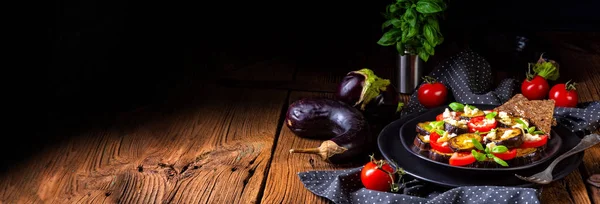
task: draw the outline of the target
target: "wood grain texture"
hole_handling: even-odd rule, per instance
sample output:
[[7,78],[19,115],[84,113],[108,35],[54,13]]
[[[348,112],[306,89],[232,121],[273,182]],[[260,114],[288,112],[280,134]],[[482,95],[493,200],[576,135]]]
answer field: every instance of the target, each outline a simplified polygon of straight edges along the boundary
[[167,105],[159,108],[151,108],[118,120],[120,122],[91,131],[88,135],[79,135],[45,150],[41,154],[17,167],[0,179],[0,201],[8,203],[100,203],[104,202],[141,203],[224,203],[251,203],[256,202],[270,157],[281,109],[287,95],[286,91],[234,89],[216,89],[206,92],[199,92],[195,99],[186,101],[176,106]]
[[[329,203],[326,199],[320,197],[307,190],[303,185],[299,179],[297,173],[312,170],[331,170],[349,168],[359,166],[361,164],[337,165],[332,165],[322,160],[319,156],[304,154],[292,154],[288,151],[293,148],[304,148],[317,147],[321,144],[322,140],[316,140],[301,138],[297,136],[286,127],[284,126],[281,131],[273,157],[268,178],[267,178],[264,195],[261,203]],[[290,96],[290,103],[304,97],[325,97],[332,98],[333,94],[321,93],[297,92],[292,92]]]

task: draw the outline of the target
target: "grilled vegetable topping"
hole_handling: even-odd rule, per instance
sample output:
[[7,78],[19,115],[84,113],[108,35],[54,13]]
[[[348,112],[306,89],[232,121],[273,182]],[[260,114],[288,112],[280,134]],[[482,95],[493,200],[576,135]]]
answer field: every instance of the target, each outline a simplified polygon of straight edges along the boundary
[[491,131],[485,136],[484,141],[486,144],[491,143],[495,143],[495,145],[501,145],[505,146],[509,148],[516,148],[523,144],[523,138],[521,129],[515,128],[497,128],[495,132]]
[[450,147],[454,152],[463,151],[467,151],[475,148],[475,144],[472,141],[472,139],[479,141],[481,140],[481,136],[479,134],[471,133],[465,133],[452,138],[449,140],[450,146]]

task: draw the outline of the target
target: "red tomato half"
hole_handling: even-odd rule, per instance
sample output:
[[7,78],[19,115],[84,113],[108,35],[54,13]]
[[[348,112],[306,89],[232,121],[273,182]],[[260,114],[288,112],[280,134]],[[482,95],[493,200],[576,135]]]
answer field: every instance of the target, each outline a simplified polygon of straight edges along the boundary
[[395,174],[393,174],[394,180],[390,176],[385,170],[391,173],[394,172],[393,168],[387,163],[382,166],[382,169],[378,169],[376,162],[368,162],[361,171],[361,181],[364,186],[368,189],[381,191],[388,192],[391,188],[391,184],[395,181]]
[[431,148],[438,151],[438,152],[445,153],[450,153],[454,152],[450,149],[449,145],[443,146],[442,144],[444,143],[438,143],[437,141],[440,137],[440,135],[434,132],[432,133],[430,133],[430,144]]
[[502,153],[493,153],[495,156],[501,159],[507,161],[505,160],[510,160],[516,157],[517,153],[517,151],[516,149],[512,149]]
[[468,152],[455,152],[451,157],[449,160],[449,164],[453,166],[463,166],[468,165],[475,162],[476,160],[472,153]]
[[475,117],[469,120],[469,121],[467,124],[468,127],[470,132],[477,132],[475,131],[483,132],[487,132],[491,130],[497,126],[497,121],[494,119],[492,123],[484,124],[484,123],[486,120],[487,119],[483,116],[478,116],[480,117]]
[[544,99],[547,95],[549,88],[549,86],[547,80],[542,77],[538,75],[537,75],[531,80],[524,80],[521,87],[521,91],[523,95],[524,96],[530,100],[539,100]]
[[518,148],[536,148],[542,146],[546,144],[548,140],[548,136],[546,135],[542,135],[544,136],[540,136],[541,139],[537,141],[527,141],[523,142],[523,144]]
[[555,102],[555,106],[558,107],[576,107],[576,106],[578,102],[578,95],[574,87],[574,86],[567,88],[566,84],[557,84],[551,88],[549,94],[549,99],[553,99]]

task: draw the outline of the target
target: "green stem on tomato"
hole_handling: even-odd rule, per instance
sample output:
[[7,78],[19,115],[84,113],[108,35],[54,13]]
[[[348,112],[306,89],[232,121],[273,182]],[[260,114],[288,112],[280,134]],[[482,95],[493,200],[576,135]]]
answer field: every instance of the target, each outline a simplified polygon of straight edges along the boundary
[[533,71],[538,75],[544,78],[544,79],[551,80],[553,81],[558,79],[559,77],[559,65],[553,60],[545,61],[547,60],[543,59],[543,55],[541,55],[539,60],[538,61],[533,67]]
[[570,80],[566,82],[565,85],[567,91],[577,90],[576,89],[577,82],[576,84],[576,82],[572,82],[571,84],[571,80]]

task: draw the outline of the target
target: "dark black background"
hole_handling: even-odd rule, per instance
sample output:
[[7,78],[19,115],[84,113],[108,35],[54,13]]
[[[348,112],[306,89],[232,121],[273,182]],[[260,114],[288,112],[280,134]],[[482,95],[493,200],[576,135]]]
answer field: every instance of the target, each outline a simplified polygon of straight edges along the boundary
[[[240,63],[277,56],[287,56],[298,60],[324,55],[356,51],[373,45],[382,34],[380,26],[384,20],[380,14],[391,1],[172,1],[111,0],[65,0],[54,2],[47,7],[43,15],[33,17],[39,22],[48,23],[40,31],[43,43],[34,45],[30,48],[41,53],[39,69],[24,70],[37,79],[25,81],[34,91],[26,94],[35,105],[27,107],[35,115],[34,123],[30,122],[32,115],[27,115],[28,121],[16,120],[27,127],[3,150],[5,165],[10,165],[10,161],[17,161],[47,144],[62,137],[101,116],[109,116],[162,100],[189,74],[201,72],[194,80],[200,83],[205,79],[209,79],[225,63]],[[599,3],[584,1],[498,1],[450,0],[444,27],[445,33],[450,40],[465,40],[469,43],[477,44],[488,35],[497,33],[522,34],[537,31],[597,31],[600,27]]]

